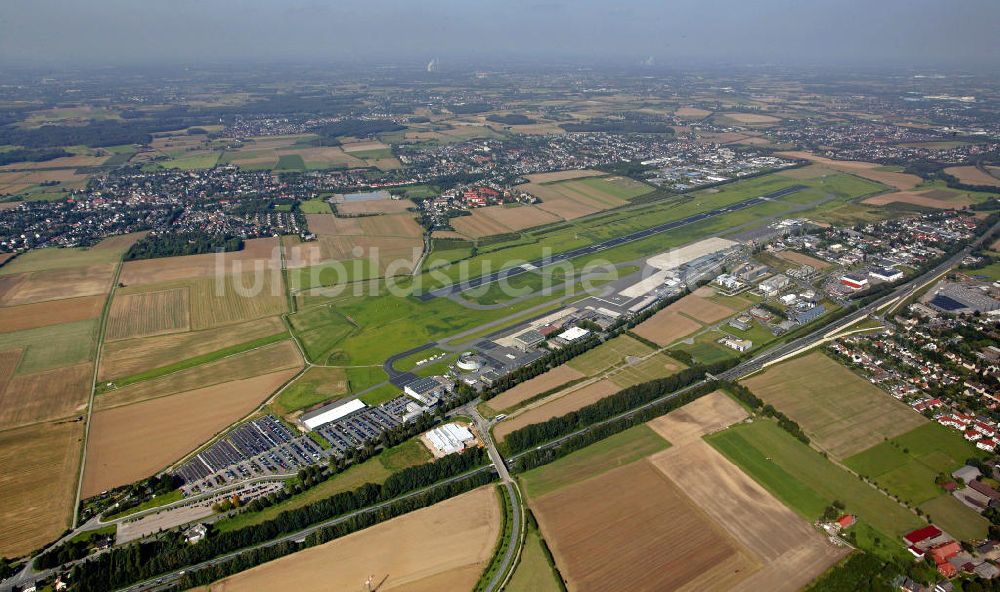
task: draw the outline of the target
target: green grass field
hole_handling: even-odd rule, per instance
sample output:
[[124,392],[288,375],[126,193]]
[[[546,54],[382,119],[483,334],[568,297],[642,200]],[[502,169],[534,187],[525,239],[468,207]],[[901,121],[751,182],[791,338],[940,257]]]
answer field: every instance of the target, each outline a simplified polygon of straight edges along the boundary
[[750,424],[740,424],[706,438],[709,443],[779,499],[810,522],[821,516],[825,508],[835,500],[841,500],[846,506],[846,510],[857,515],[862,523],[866,523],[883,534],[882,540],[895,540],[898,535],[921,526],[925,523],[909,510],[845,470],[838,467],[817,452],[794,438],[771,421],[758,420]]
[[612,469],[638,460],[667,448],[670,444],[645,424],[640,424],[574,452],[551,463],[528,471],[519,476],[528,497],[540,496],[566,486],[604,473]]
[[358,151],[347,153],[351,156],[364,160],[375,160],[387,158],[394,158],[391,149],[387,148],[379,149]]
[[183,499],[183,495],[182,491],[178,489],[165,494],[156,496],[134,507],[119,513],[111,514],[105,517],[106,520],[134,514],[151,508],[160,507]]
[[845,460],[845,464],[859,474],[872,479],[882,487],[910,503],[915,505],[922,504],[942,495],[943,491],[934,483],[935,477],[942,473],[947,475],[961,467],[969,457],[982,457],[983,453],[961,436],[958,432],[936,423],[927,423],[899,436],[882,442]]
[[620,199],[627,200],[652,192],[654,188],[643,183],[624,177],[589,177],[569,181],[559,182],[561,183],[582,185],[599,191]]
[[446,298],[437,298],[424,302],[412,297],[402,297],[387,293],[370,296],[346,296],[328,299],[318,298],[305,300],[303,309],[289,317],[296,334],[300,337],[310,359],[331,365],[357,365],[380,364],[391,355],[419,345],[458,333],[546,302],[553,299],[542,296],[532,297],[513,305],[491,310],[476,310],[467,308]]
[[0,268],[0,275],[56,269],[65,269],[95,265],[117,263],[121,255],[121,251],[117,249],[103,248],[64,248],[51,247],[29,251],[22,254],[9,263]]
[[1000,281],[1000,263],[994,263],[983,268],[964,270],[970,275],[975,276],[981,276],[986,278],[991,281]]
[[381,366],[372,366],[368,367],[351,367],[346,369],[346,374],[349,387],[351,391],[356,393],[388,380],[388,377]]
[[975,540],[987,538],[990,524],[988,520],[963,504],[951,495],[943,494],[919,506],[935,524],[953,536],[961,540]]
[[610,340],[570,360],[567,365],[589,376],[593,376],[616,365],[623,363],[627,357],[632,356],[638,357],[652,353],[653,349],[639,341],[627,335],[621,335]]
[[[156,378],[219,360],[226,357],[282,341],[289,338],[287,331],[269,336],[231,346],[212,352],[183,360],[169,365],[153,368],[140,373],[122,377],[117,377],[109,382],[114,382],[116,389],[132,384]],[[103,392],[107,387],[98,386],[98,391]]]
[[213,167],[218,163],[221,153],[215,152],[210,153],[204,153],[191,155],[180,156],[158,163],[165,168],[172,169],[191,170],[208,169]]
[[321,403],[339,398],[349,393],[346,370],[339,368],[331,368],[315,366],[310,368],[283,391],[272,404],[275,413],[283,415]]
[[306,166],[302,157],[298,154],[280,154],[276,167],[277,170],[305,170]]
[[380,454],[378,458],[385,468],[391,472],[397,472],[409,467],[433,461],[433,456],[429,450],[417,439],[410,439],[403,443]]
[[364,394],[359,397],[361,401],[370,406],[376,406],[401,395],[402,393],[400,389],[394,385],[390,384],[385,384]]
[[542,545],[541,535],[537,528],[529,524],[526,533],[520,559],[508,584],[504,589],[509,592],[559,592],[561,588],[545,554]]
[[302,212],[306,214],[331,214],[332,212],[329,203],[322,199],[311,199],[309,200],[301,201],[299,205]]
[[17,370],[19,374],[35,372],[76,364],[92,360],[96,344],[98,322],[97,319],[52,325],[33,329],[0,334],[0,350],[24,348]]

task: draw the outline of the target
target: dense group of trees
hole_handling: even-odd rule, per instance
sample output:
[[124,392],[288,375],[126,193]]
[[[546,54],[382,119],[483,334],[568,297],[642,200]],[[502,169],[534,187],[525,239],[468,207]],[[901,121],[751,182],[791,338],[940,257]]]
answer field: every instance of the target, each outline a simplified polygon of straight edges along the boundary
[[902,570],[896,565],[885,561],[874,555],[863,553],[856,553],[841,564],[831,569],[821,576],[808,588],[808,592],[888,592],[898,589],[893,586],[893,580],[901,574]]
[[738,383],[732,382],[725,382],[724,385],[727,391],[733,394],[736,398],[755,411],[759,411],[763,415],[767,417],[772,417],[776,419],[780,427],[805,444],[809,444],[810,440],[797,423],[775,408],[771,404],[766,404],[747,387]]
[[[421,508],[426,507],[489,483],[496,479],[496,473],[489,471],[483,471],[407,498],[396,501],[376,509],[354,515],[335,525],[324,528],[306,537],[304,545],[309,546],[321,544]],[[302,549],[303,544],[283,542],[274,545],[249,551],[227,561],[219,563],[210,567],[185,574],[179,583],[180,589],[189,589],[197,586],[201,586]]]
[[24,128],[13,126],[0,127],[0,145],[16,145],[31,149],[50,148],[64,146],[83,145],[93,147],[101,147],[125,144],[146,144],[151,142],[151,133],[183,129],[186,125],[170,118],[128,121],[106,120],[92,121],[84,126],[50,125],[33,128]]
[[244,242],[241,238],[222,235],[216,235],[198,232],[185,232],[179,233],[149,235],[133,244],[124,256],[125,260],[136,260],[208,253],[219,251],[238,251],[243,248]]
[[494,122],[506,125],[526,125],[536,123],[536,120],[533,119],[522,114],[494,114],[486,117],[488,121]]
[[[642,423],[670,412],[716,390],[718,383],[710,381],[688,390],[676,396],[645,407],[638,411],[594,426],[562,441],[558,445],[546,448],[539,447],[528,451],[516,458],[513,463],[514,470],[521,472],[552,462],[562,457]],[[552,428],[560,426],[571,432],[575,429],[569,421],[551,423]],[[535,432],[545,438],[543,429]]]
[[453,104],[448,106],[448,110],[457,115],[472,114],[482,113],[490,110],[494,107],[487,103],[477,102],[471,103]]
[[450,455],[432,462],[412,467],[391,475],[383,484],[365,484],[351,491],[343,492],[298,508],[287,510],[270,520],[233,531],[215,533],[197,544],[189,545],[179,536],[168,536],[115,548],[74,566],[72,578],[82,590],[106,590],[120,588],[142,580],[199,563],[242,548],[263,543],[327,520],[382,502],[386,502],[405,493],[424,488],[444,479],[461,475],[483,464],[486,454],[482,448],[472,448],[461,453]]
[[0,165],[5,165],[22,162],[42,162],[52,160],[57,158],[73,156],[73,154],[61,148],[18,148],[5,151],[0,151]]
[[405,126],[386,120],[369,120],[347,119],[335,123],[325,124],[313,130],[322,138],[335,141],[339,138],[348,136],[355,137],[369,137],[379,133],[405,130]]
[[[715,373],[724,371],[736,365],[736,360],[727,360],[714,364],[705,366],[697,365],[667,377],[628,387],[581,409],[543,422],[526,426],[509,434],[503,444],[510,453],[521,452],[559,437],[598,423],[649,403],[668,394],[689,386],[703,379],[706,373]],[[697,398],[685,392],[668,401],[675,408]],[[700,392],[700,389],[692,389],[692,392]]]

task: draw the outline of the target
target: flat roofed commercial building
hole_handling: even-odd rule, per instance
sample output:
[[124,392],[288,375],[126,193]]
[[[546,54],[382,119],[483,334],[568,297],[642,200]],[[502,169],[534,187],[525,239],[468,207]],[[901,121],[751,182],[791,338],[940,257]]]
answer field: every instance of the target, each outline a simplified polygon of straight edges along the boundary
[[321,425],[335,421],[366,407],[365,403],[358,399],[354,399],[345,403],[335,403],[321,408],[308,414],[302,416],[301,422],[307,429],[312,430]]

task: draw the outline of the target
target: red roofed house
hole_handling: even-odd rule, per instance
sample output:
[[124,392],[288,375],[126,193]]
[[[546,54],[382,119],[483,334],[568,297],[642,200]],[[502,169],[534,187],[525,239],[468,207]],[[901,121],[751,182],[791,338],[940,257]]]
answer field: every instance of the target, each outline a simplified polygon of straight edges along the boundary
[[956,568],[949,563],[945,562],[938,565],[938,570],[941,575],[947,578],[951,578],[956,576],[958,572]]
[[846,514],[837,519],[837,523],[841,529],[845,529],[855,524],[856,520],[855,516]]
[[933,545],[939,537],[943,534],[941,530],[932,525],[918,529],[904,535],[903,540],[907,546],[916,546],[922,549],[926,549]]
[[956,541],[952,540],[952,541],[936,546],[931,549],[932,556],[937,564],[939,564],[946,562],[951,558],[955,556],[962,551],[961,545]]

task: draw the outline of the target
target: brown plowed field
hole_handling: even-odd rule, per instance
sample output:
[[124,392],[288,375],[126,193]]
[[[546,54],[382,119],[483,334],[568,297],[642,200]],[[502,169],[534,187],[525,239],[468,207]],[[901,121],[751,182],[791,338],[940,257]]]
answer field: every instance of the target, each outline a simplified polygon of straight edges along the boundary
[[972,204],[972,200],[965,195],[936,190],[917,192],[903,191],[883,194],[865,199],[864,203],[876,205],[884,205],[892,203],[905,203],[939,209],[960,209]]
[[503,440],[506,435],[528,425],[543,422],[554,417],[561,416],[584,407],[621,390],[615,383],[608,379],[603,379],[597,382],[580,387],[575,386],[529,406],[522,412],[513,417],[499,423],[494,429],[494,434],[497,440]]
[[230,346],[255,340],[286,331],[279,317],[270,317],[249,322],[200,331],[117,341],[104,344],[99,379],[103,381],[131,375],[153,368],[161,367],[194,357],[220,350]]
[[491,557],[499,534],[501,518],[497,497],[492,487],[484,487],[415,511],[316,547],[312,547],[232,576],[208,587],[213,592],[272,590],[295,590],[299,592],[325,592],[333,590],[364,590],[366,580],[373,575],[373,590],[388,592],[428,592],[472,590]]
[[676,590],[728,590],[758,566],[745,550],[717,525],[662,473],[646,460],[640,460],[584,481],[564,487],[530,502],[543,534],[570,589],[581,592],[615,590],[645,591]]
[[339,213],[352,215],[359,214],[381,213],[382,214],[393,214],[406,213],[408,209],[417,207],[414,203],[407,199],[394,200],[390,199],[386,200],[373,200],[341,203],[336,206]]
[[12,306],[53,300],[74,298],[104,294],[107,292],[116,264],[101,264],[67,269],[55,269],[0,276],[0,306]]
[[744,384],[766,403],[772,404],[800,424],[816,445],[838,458],[842,459],[867,449],[889,438],[899,435],[926,423],[926,418],[822,353],[815,352],[770,367],[765,371],[746,380]]
[[111,340],[150,336],[186,330],[190,329],[190,314],[189,291],[185,286],[165,290],[127,294],[116,296],[111,307],[106,326],[106,339]]
[[0,393],[2,393],[13,376],[21,357],[22,353],[22,349],[9,349],[0,352]]
[[0,307],[0,333],[32,329],[62,323],[74,322],[96,318],[100,316],[105,300],[104,295],[96,295],[77,298],[41,302],[16,306]]
[[849,552],[849,548],[832,546],[813,528],[703,440],[702,436],[722,429],[747,417],[743,408],[720,392],[715,392],[647,424],[671,442],[673,446],[650,457],[650,461],[693,500],[717,524],[721,526],[757,559],[762,567],[732,589],[749,591],[761,590],[793,592],[802,588]]
[[573,380],[584,378],[584,374],[564,364],[536,377],[521,383],[492,399],[488,403],[491,408],[500,411],[507,409],[542,393]]
[[785,250],[774,254],[778,257],[801,265],[809,265],[818,270],[824,269],[830,266],[831,264],[820,259],[815,258],[805,254],[794,251],[789,251]]
[[247,239],[243,250],[218,254],[214,253],[133,261],[128,261],[123,264],[120,280],[126,287],[138,284],[149,284],[195,278],[215,277],[218,273],[218,267],[222,266],[222,274],[233,273],[239,265],[239,271],[252,271],[256,262],[266,270],[280,269],[280,257],[278,238]]
[[636,334],[661,346],[665,346],[701,328],[700,324],[673,311],[669,308],[661,310],[645,321],[636,326],[632,331]]
[[318,235],[339,235],[377,237],[381,236],[400,237],[421,237],[423,231],[410,212],[400,214],[390,214],[352,218],[341,218],[331,214],[306,214],[309,230]]
[[780,121],[780,118],[763,114],[741,113],[722,113],[726,118],[731,119],[740,123],[751,124],[774,123]]
[[472,215],[458,217],[451,219],[452,225],[456,231],[469,237],[476,238],[522,230],[542,225],[562,221],[560,217],[533,205],[524,205],[517,207],[491,206],[472,209]]
[[605,173],[598,171],[586,169],[575,169],[573,170],[568,170],[544,173],[539,173],[527,175],[527,179],[532,183],[549,183],[573,179],[605,175]]
[[0,394],[0,429],[5,429],[15,426],[67,417],[82,410],[89,398],[93,367],[90,362],[36,373],[15,375]]
[[57,538],[69,525],[72,515],[82,434],[82,422],[64,422],[56,424],[39,424],[0,432],[0,467],[4,468],[0,482],[0,499],[4,500],[0,509],[0,555],[7,557],[21,556]]
[[960,167],[949,167],[944,169],[945,173],[955,176],[964,184],[974,185],[1000,187],[1000,179],[984,172],[973,166],[962,166]]
[[157,472],[195,449],[234,422],[245,416],[260,405],[270,394],[295,374],[296,370],[286,370],[252,378],[233,381],[93,413],[83,487],[83,496],[88,497],[112,487],[132,482]]
[[668,306],[665,310],[684,314],[706,324],[715,322],[721,320],[734,314],[735,311],[723,305],[713,302],[695,294],[691,294]]
[[284,341],[177,372],[152,380],[135,383],[100,395],[95,399],[95,409],[106,409],[212,385],[288,369],[300,370],[303,363],[297,348],[291,340]]

